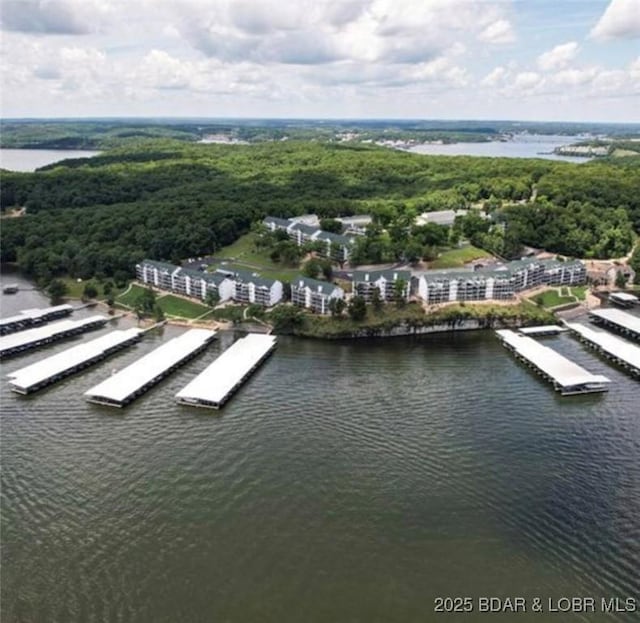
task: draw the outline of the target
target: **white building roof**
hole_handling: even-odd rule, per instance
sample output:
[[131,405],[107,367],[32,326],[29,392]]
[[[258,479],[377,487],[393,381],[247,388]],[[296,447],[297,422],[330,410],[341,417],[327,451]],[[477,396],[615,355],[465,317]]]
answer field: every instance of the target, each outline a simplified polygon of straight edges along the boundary
[[561,387],[565,387],[593,383],[607,383],[611,381],[605,376],[592,374],[577,364],[569,360],[552,349],[543,345],[529,337],[521,335],[510,330],[499,330],[495,333],[519,354],[533,364],[540,370],[549,376]]
[[640,370],[640,347],[610,333],[593,329],[593,328],[577,323],[566,323],[567,327],[580,335],[589,342],[591,342],[613,357],[618,359],[626,363],[637,370]]
[[177,364],[211,340],[217,332],[203,329],[191,329],[180,335],[170,340],[84,393],[86,397],[98,399],[102,398],[117,403],[122,403],[138,390],[162,375],[168,369]]
[[640,333],[640,317],[634,315],[628,312],[612,308],[606,308],[602,309],[597,309],[589,311],[590,315],[597,317],[620,326],[633,332]]
[[99,315],[96,315],[77,320],[63,320],[42,326],[0,337],[0,353],[12,349],[23,346],[46,339],[55,337],[57,335],[65,333],[99,321],[108,321],[106,317]]
[[125,330],[116,330],[92,340],[67,349],[28,366],[8,374],[11,379],[9,384],[27,392],[31,387],[36,386],[50,378],[64,373],[76,367],[101,355],[107,351],[143,333],[142,329],[132,328]]
[[276,342],[276,337],[262,334],[250,334],[238,340],[175,396],[179,401],[194,402],[201,401],[220,405],[233,390],[274,347]]

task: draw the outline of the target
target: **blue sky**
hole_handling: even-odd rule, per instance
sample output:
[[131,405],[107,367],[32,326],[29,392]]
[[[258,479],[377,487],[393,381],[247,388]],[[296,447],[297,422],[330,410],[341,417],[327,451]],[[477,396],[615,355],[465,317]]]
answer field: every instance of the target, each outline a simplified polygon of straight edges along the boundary
[[2,0],[2,115],[6,117],[155,116],[464,118],[588,121],[640,121],[640,0],[273,0]]

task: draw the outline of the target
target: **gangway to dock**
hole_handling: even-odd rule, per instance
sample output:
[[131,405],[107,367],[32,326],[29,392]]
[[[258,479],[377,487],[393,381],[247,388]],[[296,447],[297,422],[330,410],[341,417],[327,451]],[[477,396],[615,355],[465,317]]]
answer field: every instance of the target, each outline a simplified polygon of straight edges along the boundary
[[21,394],[28,394],[43,388],[94,364],[119,350],[140,340],[143,334],[141,329],[132,328],[124,330],[116,330],[87,342],[77,345],[18,370],[8,374],[10,388],[14,391]]
[[101,315],[96,315],[77,320],[63,320],[35,328],[25,330],[0,337],[0,357],[5,357],[42,346],[67,337],[80,334],[103,326],[111,319]]
[[62,318],[71,314],[75,310],[70,304],[64,304],[51,307],[43,308],[36,308],[23,310],[12,316],[0,319],[0,335],[5,335],[35,327],[53,320]]
[[612,334],[605,331],[597,330],[579,323],[565,323],[570,332],[576,336],[583,342],[636,376],[640,376],[640,347]]
[[216,331],[201,329],[191,329],[177,337],[173,338],[89,390],[84,395],[89,402],[110,406],[121,407],[125,406],[144,393],[154,385],[204,349],[216,337]]
[[277,340],[275,336],[252,333],[238,340],[176,395],[176,399],[180,404],[210,408],[220,408],[242,384],[272,352],[275,348]]
[[510,330],[496,330],[497,335],[505,347],[512,351],[517,358],[533,369],[544,378],[553,384],[555,390],[559,391],[561,395],[572,395],[608,391],[609,379],[602,375],[594,375],[550,348],[539,343],[533,339]]
[[625,336],[636,340],[640,340],[640,317],[619,309],[611,308],[592,309],[589,313],[589,318],[594,324],[601,325],[608,329],[611,329]]

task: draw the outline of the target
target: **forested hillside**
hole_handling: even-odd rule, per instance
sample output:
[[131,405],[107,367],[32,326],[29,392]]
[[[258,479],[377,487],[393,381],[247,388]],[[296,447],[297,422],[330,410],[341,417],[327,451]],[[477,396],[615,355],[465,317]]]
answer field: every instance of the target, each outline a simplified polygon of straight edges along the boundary
[[92,159],[72,160],[31,173],[2,172],[2,210],[26,205],[27,216],[2,220],[2,261],[15,261],[30,274],[44,281],[62,273],[85,278],[97,274],[132,273],[135,262],[144,257],[173,260],[213,252],[247,231],[253,221],[267,214],[285,216],[313,212],[329,217],[341,214],[418,212],[487,202],[492,206],[529,200],[535,186],[538,201],[503,210],[508,228],[520,241],[575,255],[594,256],[621,255],[631,247],[631,226],[640,231],[640,159],[624,158],[576,165],[538,159],[521,159],[424,156],[373,147],[312,142],[274,142],[245,146],[205,145],[155,139],[105,153]]

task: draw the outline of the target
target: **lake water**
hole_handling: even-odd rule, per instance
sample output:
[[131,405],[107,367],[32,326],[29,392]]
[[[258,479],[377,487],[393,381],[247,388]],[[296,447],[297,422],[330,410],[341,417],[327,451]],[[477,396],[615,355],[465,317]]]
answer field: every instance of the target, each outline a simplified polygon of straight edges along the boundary
[[[177,406],[172,396],[235,339],[231,332],[123,411],[85,403],[82,392],[182,330],[170,326],[118,355],[29,398],[9,392],[4,374],[102,332],[96,332],[6,361],[0,386],[2,405],[2,621],[44,623],[131,622],[142,623],[259,622],[288,623],[470,621],[637,621],[636,615],[434,615],[436,596],[640,597],[640,423],[638,383],[566,335],[545,341],[595,373],[604,373],[614,381],[609,394],[563,398],[506,352],[490,332],[338,343],[281,338],[277,350],[220,413]],[[46,301],[37,291],[2,297],[2,316]]]
[[414,146],[408,150],[414,153],[437,155],[463,155],[493,157],[528,158],[540,158],[558,160],[570,162],[587,162],[590,158],[562,156],[552,153],[555,148],[576,142],[580,138],[573,136],[549,135],[515,135],[512,140],[480,143],[430,144]]
[[101,153],[97,151],[75,150],[13,149],[3,149],[0,149],[0,168],[13,171],[30,172],[35,170],[40,167],[66,159],[91,157]]

